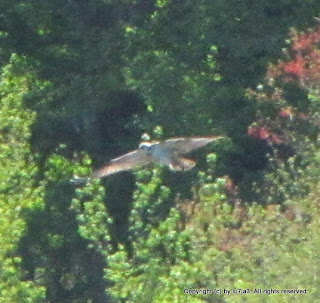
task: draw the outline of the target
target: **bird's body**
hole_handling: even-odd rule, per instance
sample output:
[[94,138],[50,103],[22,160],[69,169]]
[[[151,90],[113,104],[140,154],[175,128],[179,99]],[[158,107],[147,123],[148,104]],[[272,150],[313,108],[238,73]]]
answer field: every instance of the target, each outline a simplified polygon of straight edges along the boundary
[[159,142],[151,142],[151,145],[149,145],[149,142],[142,142],[139,147],[141,149],[146,149],[148,154],[150,154],[155,161],[163,165],[169,165],[171,161],[172,154],[170,150],[164,146]]
[[133,169],[140,166],[146,165],[150,163],[158,163],[167,166],[172,170],[182,171],[191,169],[196,165],[195,161],[181,157],[185,154],[206,145],[215,140],[223,137],[221,136],[209,136],[207,137],[188,137],[174,138],[163,141],[158,141],[142,142],[137,149],[121,156],[110,161],[103,167],[93,172],[92,177],[99,178],[114,174],[119,172]]

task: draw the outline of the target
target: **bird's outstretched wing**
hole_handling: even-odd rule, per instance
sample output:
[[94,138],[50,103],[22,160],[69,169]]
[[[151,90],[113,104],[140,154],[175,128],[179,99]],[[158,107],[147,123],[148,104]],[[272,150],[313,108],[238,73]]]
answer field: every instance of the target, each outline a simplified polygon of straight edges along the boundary
[[97,178],[99,178],[113,174],[123,171],[129,170],[139,166],[145,165],[154,161],[154,160],[145,150],[141,150],[140,149],[133,151],[123,155],[110,161],[104,166],[102,168],[98,169],[93,172],[92,177]]
[[163,142],[163,146],[169,148],[167,149],[172,149],[172,151],[178,154],[185,154],[191,152],[191,151],[202,147],[217,139],[223,138],[223,136],[209,136],[205,137],[195,137],[175,138],[169,139]]

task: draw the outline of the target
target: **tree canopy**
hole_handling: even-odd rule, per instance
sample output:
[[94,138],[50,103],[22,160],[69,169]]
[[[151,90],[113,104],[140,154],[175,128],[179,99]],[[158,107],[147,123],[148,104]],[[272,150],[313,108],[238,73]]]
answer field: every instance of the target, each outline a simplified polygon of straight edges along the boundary
[[[320,109],[319,76],[320,32],[317,17],[320,13],[320,2],[315,0],[247,1],[96,0],[84,1],[7,1],[0,2],[0,151],[0,302],[240,302],[316,302],[319,298],[319,238],[319,145]],[[75,175],[86,176],[110,159],[136,148],[145,132],[155,140],[181,136],[224,135],[224,139],[192,154],[199,164],[189,172],[173,172],[159,165],[148,166],[78,186],[69,181]]]

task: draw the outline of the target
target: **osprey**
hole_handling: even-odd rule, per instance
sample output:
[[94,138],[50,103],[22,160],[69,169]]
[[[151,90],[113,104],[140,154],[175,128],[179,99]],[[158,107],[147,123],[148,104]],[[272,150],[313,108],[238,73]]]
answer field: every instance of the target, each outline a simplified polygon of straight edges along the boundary
[[121,172],[133,169],[137,167],[146,165],[150,163],[159,163],[168,166],[171,170],[178,171],[182,171],[189,170],[195,166],[196,162],[192,160],[182,157],[185,154],[202,147],[224,136],[209,136],[207,137],[189,137],[173,138],[163,141],[158,141],[142,142],[139,146],[139,148],[135,150],[113,159],[101,168],[94,171],[91,177],[100,178]]

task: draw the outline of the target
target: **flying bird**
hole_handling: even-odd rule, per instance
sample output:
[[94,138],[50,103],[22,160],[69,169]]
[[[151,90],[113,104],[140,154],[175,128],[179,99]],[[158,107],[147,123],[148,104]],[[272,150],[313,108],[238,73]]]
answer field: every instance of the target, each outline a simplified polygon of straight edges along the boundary
[[178,171],[182,171],[189,170],[195,166],[196,162],[192,160],[183,157],[183,155],[202,147],[223,136],[211,136],[207,137],[189,137],[173,138],[163,141],[158,141],[142,142],[137,149],[119,157],[111,160],[101,168],[94,171],[91,177],[100,178],[114,174],[123,171],[131,170],[137,167],[146,165],[150,163],[159,163],[168,166],[171,170]]
[[[192,169],[195,166],[196,162],[190,159],[184,158],[183,155],[200,148],[218,139],[223,138],[223,136],[208,136],[206,137],[189,137],[173,138],[163,141],[144,141],[140,143],[139,148],[114,159],[111,160],[102,167],[94,171],[91,177],[96,178],[101,178],[124,171],[132,170],[137,167],[144,166],[151,163],[159,163],[167,166],[174,171],[184,171]],[[91,179],[89,178],[74,177],[71,181],[73,183],[79,183],[86,182]]]

